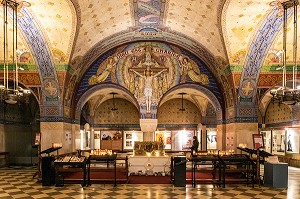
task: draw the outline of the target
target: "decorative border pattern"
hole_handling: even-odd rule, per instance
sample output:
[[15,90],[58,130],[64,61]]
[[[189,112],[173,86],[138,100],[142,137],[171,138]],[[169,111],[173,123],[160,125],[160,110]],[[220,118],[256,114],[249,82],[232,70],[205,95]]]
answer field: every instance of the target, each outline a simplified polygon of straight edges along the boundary
[[[33,17],[24,6],[21,11],[22,11],[23,15],[18,21],[20,27],[26,40],[30,47],[38,69],[40,76],[42,88],[43,100],[41,104],[41,118],[49,116],[46,114],[50,111],[43,111],[44,106],[50,105],[55,107],[51,113],[56,113],[50,116],[59,117],[59,119],[62,115],[60,96],[60,92],[57,75],[55,70],[54,63],[52,59],[51,52],[47,43]],[[45,85],[45,80],[53,82],[51,90],[52,89],[56,90],[55,94],[50,97],[45,97],[46,89],[47,85]],[[43,119],[47,120],[46,118]]]
[[[239,99],[237,105],[237,109],[236,122],[258,122],[257,113],[257,104],[256,99],[259,76],[261,68],[264,62],[265,57],[269,49],[277,35],[283,22],[283,17],[277,17],[276,15],[278,12],[278,8],[274,8],[273,10],[265,20],[262,24],[260,28],[257,32],[249,49],[244,66],[240,80],[238,93]],[[243,110],[248,110],[246,112]]]

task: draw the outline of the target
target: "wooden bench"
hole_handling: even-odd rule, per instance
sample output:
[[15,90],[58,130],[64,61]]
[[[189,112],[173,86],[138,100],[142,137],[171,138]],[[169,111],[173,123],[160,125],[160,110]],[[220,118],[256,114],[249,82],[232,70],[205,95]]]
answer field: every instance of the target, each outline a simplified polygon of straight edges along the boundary
[[4,156],[5,162],[5,166],[9,166],[9,152],[0,152],[0,156]]

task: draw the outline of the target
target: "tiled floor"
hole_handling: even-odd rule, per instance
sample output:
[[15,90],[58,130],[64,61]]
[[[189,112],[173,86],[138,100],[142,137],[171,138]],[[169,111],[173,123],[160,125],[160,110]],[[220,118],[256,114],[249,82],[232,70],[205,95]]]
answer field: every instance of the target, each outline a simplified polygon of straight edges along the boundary
[[85,198],[138,198],[142,199],[147,198],[174,198],[178,199],[183,198],[199,198],[203,199],[208,198],[220,198],[224,199],[239,198],[245,199],[250,198],[284,198],[295,199],[300,198],[300,169],[290,167],[289,172],[288,189],[277,189],[264,186],[260,186],[256,185],[255,187],[243,185],[226,185],[226,188],[215,188],[211,185],[197,185],[196,189],[189,185],[182,187],[175,187],[172,185],[152,185],[120,184],[115,187],[109,184],[94,184],[88,187],[83,188],[78,184],[67,184],[63,187],[47,186],[43,186],[34,179],[33,176],[36,170],[29,168],[0,168],[0,198],[50,198],[76,198],[80,199]]

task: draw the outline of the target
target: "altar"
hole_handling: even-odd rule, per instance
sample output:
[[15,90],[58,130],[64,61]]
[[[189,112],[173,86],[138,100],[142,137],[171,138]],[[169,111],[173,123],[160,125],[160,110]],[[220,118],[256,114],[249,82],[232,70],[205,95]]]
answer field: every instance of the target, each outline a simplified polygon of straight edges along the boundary
[[130,175],[155,175],[155,173],[159,173],[163,175],[168,174],[170,173],[170,169],[171,159],[169,156],[129,156],[128,161],[129,165],[128,170]]

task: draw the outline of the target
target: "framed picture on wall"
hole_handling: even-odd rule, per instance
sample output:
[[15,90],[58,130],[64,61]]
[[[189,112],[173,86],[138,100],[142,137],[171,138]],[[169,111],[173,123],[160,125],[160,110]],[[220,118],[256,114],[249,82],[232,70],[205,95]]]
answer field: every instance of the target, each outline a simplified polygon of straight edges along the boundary
[[265,147],[264,146],[263,134],[255,134],[251,135],[253,136],[253,145],[255,149],[261,148]]

